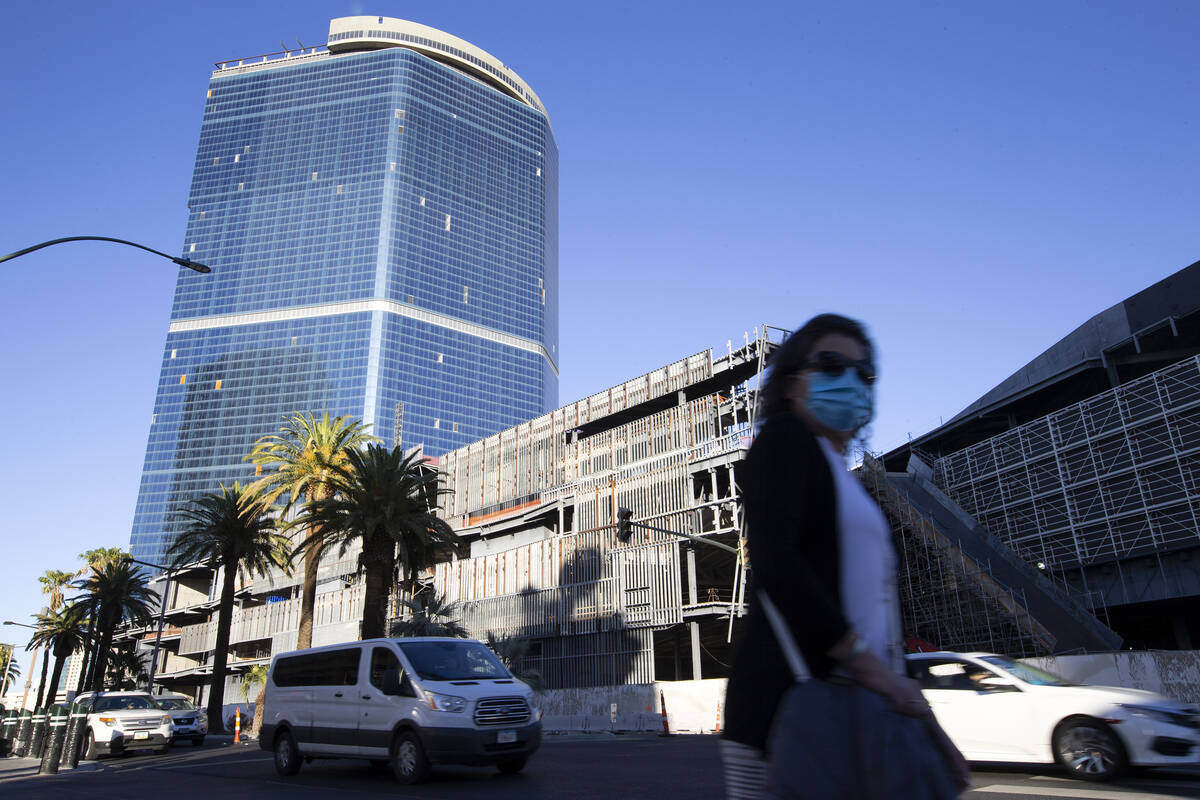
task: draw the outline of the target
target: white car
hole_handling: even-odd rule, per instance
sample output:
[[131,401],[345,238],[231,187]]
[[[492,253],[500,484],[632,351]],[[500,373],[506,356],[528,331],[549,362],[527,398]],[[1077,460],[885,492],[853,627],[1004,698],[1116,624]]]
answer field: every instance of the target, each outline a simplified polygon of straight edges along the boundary
[[1058,762],[1077,778],[1102,781],[1118,775],[1127,765],[1162,766],[1200,763],[1200,709],[1150,692],[1125,688],[1074,684],[1058,676],[1004,656],[984,653],[967,654],[938,652],[907,655],[908,674],[917,680],[939,723],[969,761],[1040,763]]
[[173,740],[175,744],[183,740],[190,740],[193,746],[202,746],[208,731],[208,721],[207,712],[203,709],[198,709],[186,696],[170,694],[154,696],[157,705],[172,716]]
[[106,754],[117,754],[136,749],[151,749],[157,754],[166,754],[173,736],[171,716],[160,708],[148,693],[136,691],[111,691],[82,694],[75,699],[87,709],[86,725],[81,745],[81,757],[90,760]]

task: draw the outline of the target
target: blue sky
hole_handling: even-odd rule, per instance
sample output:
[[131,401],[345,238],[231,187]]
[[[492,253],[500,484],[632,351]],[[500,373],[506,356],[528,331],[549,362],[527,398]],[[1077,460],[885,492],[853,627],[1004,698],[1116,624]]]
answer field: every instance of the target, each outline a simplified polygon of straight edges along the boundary
[[[179,253],[203,100],[213,62],[324,42],[330,17],[372,13],[406,18],[449,31],[495,54],[531,84],[549,109],[560,151],[561,403],[573,401],[693,352],[724,345],[763,323],[792,328],[814,313],[833,309],[866,320],[880,349],[879,414],[870,444],[883,451],[949,417],[1093,314],[1200,258],[1198,155],[1200,76],[1192,61],[1200,4],[1188,2],[785,2],[709,3],[427,2],[55,2],[6,7],[7,38],[0,55],[0,90],[6,123],[0,129],[0,253],[67,234],[111,235]],[[24,621],[43,604],[35,577],[48,569],[76,569],[83,549],[127,544],[174,282],[174,266],[134,249],[75,242],[0,265],[3,387],[0,398],[11,446],[0,468],[4,553],[0,561],[0,617]],[[26,630],[4,626],[0,640],[24,644]]]

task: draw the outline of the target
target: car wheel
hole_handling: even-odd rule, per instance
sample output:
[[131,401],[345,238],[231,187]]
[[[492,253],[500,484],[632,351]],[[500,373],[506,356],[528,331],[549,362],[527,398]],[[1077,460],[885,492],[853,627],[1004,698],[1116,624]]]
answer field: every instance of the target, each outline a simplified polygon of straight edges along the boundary
[[277,774],[285,777],[295,775],[301,767],[301,756],[292,736],[289,731],[283,731],[275,738],[274,753],[274,764]]
[[497,767],[499,771],[505,774],[515,774],[520,772],[525,766],[528,760],[528,756],[524,755],[503,760],[497,763]]
[[96,760],[98,756],[97,750],[91,729],[87,730],[81,747],[82,757],[85,760]]
[[395,779],[402,784],[411,785],[423,782],[428,776],[430,766],[418,737],[412,731],[406,731],[399,734],[395,739],[392,750],[392,766]]
[[1104,722],[1095,719],[1081,718],[1063,723],[1055,732],[1053,738],[1053,748],[1056,759],[1073,777],[1093,781],[1106,781],[1118,775],[1127,767],[1127,758],[1122,744]]
[[193,747],[199,747],[203,746],[205,740],[205,736],[198,736],[192,738],[192,743]]

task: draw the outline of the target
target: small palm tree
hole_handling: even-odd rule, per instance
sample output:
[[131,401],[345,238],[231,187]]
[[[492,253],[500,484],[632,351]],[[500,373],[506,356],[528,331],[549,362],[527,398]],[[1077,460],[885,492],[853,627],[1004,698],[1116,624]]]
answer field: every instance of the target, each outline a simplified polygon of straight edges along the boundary
[[[283,419],[283,425],[277,433],[260,438],[246,459],[254,463],[259,471],[266,473],[250,487],[262,500],[263,507],[268,508],[286,495],[284,510],[293,508],[302,497],[307,505],[327,499],[333,495],[331,484],[337,468],[345,464],[348,454],[371,442],[378,441],[361,421],[342,416],[331,419],[327,412],[318,421],[311,412],[307,414],[297,413]],[[311,644],[317,577],[320,556],[318,530],[309,530],[311,545],[304,551],[304,567],[297,649],[307,649]]]
[[[60,680],[65,661],[74,653],[83,651],[88,641],[87,619],[79,607],[72,606],[57,610],[51,610],[37,616],[37,630],[31,639],[30,644],[44,646],[49,654],[53,654],[55,661],[52,677],[49,683],[49,695],[45,698],[48,703],[52,702]],[[42,690],[39,688],[39,708],[43,697]]]
[[251,735],[256,738],[260,735],[265,706],[265,685],[269,668],[267,664],[259,664],[250,667],[243,676],[241,688],[245,702],[249,703],[249,689],[255,686],[260,686],[255,703],[255,711],[251,729]]
[[486,644],[512,673],[515,677],[528,685],[535,691],[541,692],[544,688],[544,678],[540,671],[524,667],[524,661],[530,644],[528,640],[505,635],[498,636],[489,631],[486,637]]
[[130,690],[135,689],[143,682],[149,680],[144,664],[133,648],[121,648],[110,653],[107,662],[106,685],[121,690]]
[[173,567],[202,561],[224,570],[218,610],[218,617],[211,686],[207,711],[213,733],[223,733],[223,696],[237,575],[264,575],[274,566],[285,566],[288,560],[289,544],[287,537],[277,533],[275,520],[265,513],[258,497],[235,481],[231,488],[221,485],[220,491],[204,495],[192,501],[177,513],[185,524],[168,551]]
[[15,684],[19,678],[21,673],[19,666],[13,654],[13,647],[10,645],[6,645],[2,654],[0,654],[0,661],[3,661],[3,665],[0,669],[0,695],[6,694],[10,686]]
[[333,495],[313,503],[291,524],[307,526],[313,531],[301,546],[307,551],[314,546],[320,555],[336,545],[342,554],[355,542],[361,544],[360,561],[364,577],[364,596],[361,634],[364,639],[385,636],[387,610],[386,601],[393,589],[397,552],[409,590],[415,585],[417,572],[434,562],[439,555],[453,553],[458,541],[449,525],[433,513],[438,496],[449,491],[439,488],[437,471],[426,468],[424,458],[414,453],[406,457],[400,447],[390,449],[372,444],[364,450],[347,452],[347,465],[335,468],[331,484]]
[[83,594],[74,601],[82,613],[96,620],[96,636],[95,653],[91,669],[93,691],[103,691],[108,653],[112,650],[113,635],[118,624],[124,619],[139,625],[148,624],[153,617],[152,608],[159,599],[158,593],[150,589],[146,576],[127,561],[115,561],[93,568],[92,576],[74,583],[74,587],[82,590]]
[[394,621],[387,635],[397,637],[446,636],[461,638],[469,638],[469,631],[459,622],[460,603],[448,603],[440,596],[435,593],[431,593],[423,599],[403,599],[400,604],[410,613],[406,618]]

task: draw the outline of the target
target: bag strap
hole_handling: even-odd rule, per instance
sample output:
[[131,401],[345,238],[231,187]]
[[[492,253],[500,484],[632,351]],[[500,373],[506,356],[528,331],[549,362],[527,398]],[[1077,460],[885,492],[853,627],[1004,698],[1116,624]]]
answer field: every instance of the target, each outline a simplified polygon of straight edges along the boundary
[[811,679],[811,673],[804,658],[786,621],[781,613],[771,600],[765,591],[759,589],[757,596],[787,663],[797,683],[802,683]]

